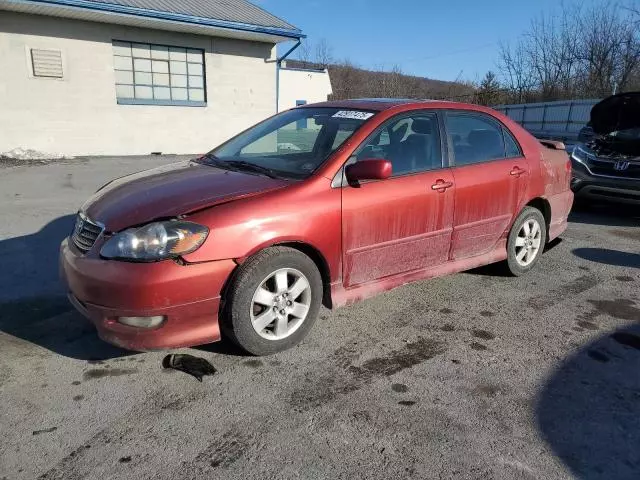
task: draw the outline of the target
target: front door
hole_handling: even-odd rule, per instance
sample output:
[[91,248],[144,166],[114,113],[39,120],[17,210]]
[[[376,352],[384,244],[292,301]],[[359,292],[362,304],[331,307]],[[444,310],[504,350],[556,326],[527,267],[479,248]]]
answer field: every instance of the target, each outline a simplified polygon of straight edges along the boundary
[[518,145],[506,128],[487,115],[476,112],[464,112],[460,113],[448,112],[445,121],[449,144],[454,155],[454,166],[452,170],[455,183],[455,209],[453,225],[453,234],[450,257],[453,261],[489,252],[494,248],[502,235],[506,232],[517,213],[517,209],[524,195],[529,169]]
[[387,122],[356,150],[351,161],[361,161],[372,158],[384,158],[392,162],[393,176],[386,180],[363,182],[358,185],[342,186],[343,258],[344,285],[349,287],[380,279],[389,276],[440,265],[447,262],[452,232],[454,197],[453,176],[449,168],[444,168],[440,131],[435,113],[421,111],[397,116]]

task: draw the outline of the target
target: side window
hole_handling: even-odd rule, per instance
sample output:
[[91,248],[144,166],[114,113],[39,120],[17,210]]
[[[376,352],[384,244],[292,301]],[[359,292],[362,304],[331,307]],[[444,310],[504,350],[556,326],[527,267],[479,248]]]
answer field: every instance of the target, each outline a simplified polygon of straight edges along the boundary
[[391,161],[393,176],[403,175],[442,168],[442,156],[438,123],[436,115],[432,113],[417,112],[413,114],[394,118],[384,124],[359,147],[354,154],[357,160],[381,158]]
[[522,153],[520,148],[511,134],[503,127],[503,135],[505,143],[505,148],[506,158],[522,157]]
[[455,162],[457,166],[473,164],[498,159],[505,158],[505,147],[502,128],[489,119],[480,114],[454,113],[447,113],[446,118],[447,133],[455,154]]

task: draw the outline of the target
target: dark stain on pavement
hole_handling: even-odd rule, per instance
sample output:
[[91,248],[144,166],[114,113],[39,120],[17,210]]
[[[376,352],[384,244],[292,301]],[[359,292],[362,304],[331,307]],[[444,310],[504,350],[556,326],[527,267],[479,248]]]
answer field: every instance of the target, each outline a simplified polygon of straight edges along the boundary
[[624,299],[618,299],[614,300],[588,300],[596,309],[600,313],[607,314],[618,319],[636,321],[640,321],[640,308],[636,307],[634,302],[632,300]]
[[621,282],[633,282],[634,280],[634,278],[630,276],[616,276],[615,279]]
[[249,439],[245,436],[233,430],[229,430],[223,434],[223,436],[212,443],[203,451],[196,456],[195,462],[200,463],[205,463],[214,468],[227,468],[237,461],[243,456],[250,446]]
[[404,393],[408,391],[408,387],[406,385],[397,383],[395,383],[391,385],[391,389],[395,392],[402,393]]
[[85,398],[84,395],[77,395],[73,397],[73,400],[76,401],[80,401],[84,399]]
[[543,294],[535,296],[529,299],[528,304],[530,307],[538,310],[542,310],[554,305],[566,299],[575,296],[596,286],[601,281],[596,275],[585,275],[579,277],[574,280]]
[[446,332],[450,332],[455,331],[455,327],[453,325],[449,324],[446,324],[441,327],[442,332],[443,331]]
[[489,331],[476,329],[471,331],[474,337],[486,340],[491,340],[495,339],[495,335]]
[[495,313],[491,311],[485,310],[483,311],[481,311],[480,314],[481,316],[486,318],[495,316]]
[[353,366],[349,367],[349,371],[357,377],[361,377],[370,380],[374,375],[383,376],[389,376],[416,365],[435,356],[444,352],[443,343],[430,339],[420,338],[414,342],[407,343],[403,348],[392,352],[387,356],[371,359],[366,361],[360,366]]
[[83,372],[83,378],[85,380],[98,379],[106,377],[114,377],[130,375],[137,373],[139,371],[136,369],[93,369]]
[[32,432],[32,435],[35,436],[46,433],[51,433],[57,430],[57,427],[50,427],[52,428],[37,430]]
[[634,334],[622,332],[618,332],[611,335],[614,340],[620,344],[625,346],[640,350],[640,336]]
[[483,351],[488,349],[488,347],[482,344],[477,342],[474,342],[470,344],[470,347],[474,350],[479,351]]
[[130,463],[132,459],[132,457],[130,456],[125,456],[118,459],[119,463]]
[[474,388],[472,392],[474,395],[493,398],[502,393],[504,389],[497,385],[491,384],[481,384]]
[[294,408],[305,409],[319,406],[332,400],[338,396],[353,392],[372,382],[375,378],[380,377],[390,376],[421,363],[445,352],[445,346],[441,341],[425,338],[419,338],[414,341],[406,343],[402,347],[383,356],[366,360],[360,365],[353,365],[360,353],[353,344],[342,346],[334,352],[333,357],[327,360],[326,374],[321,376],[306,374],[300,386],[292,392],[288,401]]
[[79,381],[74,381],[73,380],[72,385],[77,386],[81,384],[83,382]]
[[403,401],[399,401],[398,404],[402,406],[412,406],[416,404],[417,403],[416,401],[404,400]]
[[440,313],[445,314],[452,314],[453,312],[453,310],[448,308],[444,308],[440,310]]
[[261,360],[254,359],[250,359],[250,360],[245,361],[244,360],[243,365],[247,366],[251,368],[259,368],[263,366],[263,364]]

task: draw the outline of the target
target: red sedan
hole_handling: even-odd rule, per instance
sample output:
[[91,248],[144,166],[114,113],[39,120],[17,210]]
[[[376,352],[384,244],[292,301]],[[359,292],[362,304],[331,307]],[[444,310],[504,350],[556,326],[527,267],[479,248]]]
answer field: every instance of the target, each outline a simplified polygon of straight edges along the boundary
[[162,167],[115,180],[98,191],[81,209],[72,235],[61,245],[61,268],[73,305],[94,322],[102,339],[132,350],[161,349],[211,343],[225,335],[251,354],[266,355],[298,344],[312,327],[322,303],[331,308],[354,302],[407,283],[502,261],[512,275],[524,274],[538,262],[545,244],[564,232],[573,198],[570,188],[571,164],[562,144],[537,140],[512,121],[491,109],[458,103],[373,99],[322,103],[295,108],[265,120],[198,159]]

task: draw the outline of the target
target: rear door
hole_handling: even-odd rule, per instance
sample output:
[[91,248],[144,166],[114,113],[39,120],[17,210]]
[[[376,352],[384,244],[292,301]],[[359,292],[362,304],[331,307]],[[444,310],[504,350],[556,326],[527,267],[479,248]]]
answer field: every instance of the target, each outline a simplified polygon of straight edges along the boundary
[[447,111],[445,123],[453,165],[452,171],[455,184],[455,206],[450,259],[457,260],[486,253],[493,249],[499,240],[510,226],[525,193],[529,168],[520,148],[516,141],[503,125],[491,116],[479,112]]
[[389,276],[439,265],[447,262],[452,230],[454,189],[451,171],[443,166],[443,147],[436,113],[425,111],[395,116],[375,132],[358,148],[349,162],[360,161],[373,158],[383,158],[392,161],[393,173],[391,179],[363,182],[357,185],[342,186],[343,216],[343,275],[346,288]]

